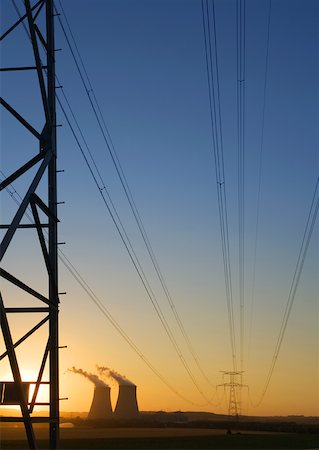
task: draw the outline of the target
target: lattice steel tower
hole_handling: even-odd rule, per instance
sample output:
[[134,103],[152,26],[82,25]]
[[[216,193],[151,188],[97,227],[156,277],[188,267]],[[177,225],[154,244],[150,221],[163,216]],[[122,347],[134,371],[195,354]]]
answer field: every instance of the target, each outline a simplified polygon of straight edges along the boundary
[[238,417],[241,412],[241,389],[248,386],[242,384],[242,371],[223,371],[223,381],[226,375],[229,377],[229,382],[225,382],[217,386],[225,387],[223,389],[229,388],[229,395],[228,412],[229,416],[234,417]]
[[[59,434],[59,392],[58,299],[57,217],[56,140],[55,64],[53,0],[42,0],[36,1],[24,0],[25,11],[18,21],[14,23],[2,34],[0,40],[10,39],[19,27],[25,26],[27,32],[24,38],[30,40],[34,58],[30,66],[2,67],[1,71],[10,76],[11,71],[27,71],[35,75],[41,98],[44,115],[43,130],[36,130],[10,103],[10,92],[6,93],[6,100],[1,97],[1,105],[12,118],[29,132],[38,143],[31,158],[26,160],[0,183],[0,188],[2,192],[23,175],[28,174],[30,181],[14,214],[10,223],[1,224],[2,234],[0,253],[1,268],[0,274],[7,284],[13,285],[28,294],[29,306],[8,306],[10,299],[0,293],[1,327],[6,351],[0,356],[0,360],[5,358],[9,359],[13,382],[1,381],[0,386],[0,403],[8,405],[13,404],[20,405],[21,417],[3,417],[2,421],[19,421],[24,423],[27,438],[30,449],[38,448],[33,428],[34,421],[48,423],[50,448],[55,450],[58,446]],[[6,270],[6,255],[17,233],[32,233],[32,228],[40,245],[40,263],[44,265],[47,286],[45,294],[41,293],[15,273]],[[46,330],[43,344],[44,352],[38,370],[37,379],[31,382],[23,382],[22,377],[23,367],[15,349],[41,328]],[[11,320],[15,321],[16,314],[39,317],[42,313],[43,319],[17,340],[13,342]],[[49,399],[47,403],[39,403],[36,399],[41,385],[49,385],[48,394]],[[35,405],[48,404],[49,414],[45,417],[32,416]],[[48,380],[43,381],[44,370],[48,370]],[[29,393],[30,385],[34,385],[34,394]],[[31,223],[27,223],[26,217],[32,218]],[[15,151],[11,148],[2,151]],[[15,53],[19,57],[19,48]],[[21,248],[21,258],[24,256]]]

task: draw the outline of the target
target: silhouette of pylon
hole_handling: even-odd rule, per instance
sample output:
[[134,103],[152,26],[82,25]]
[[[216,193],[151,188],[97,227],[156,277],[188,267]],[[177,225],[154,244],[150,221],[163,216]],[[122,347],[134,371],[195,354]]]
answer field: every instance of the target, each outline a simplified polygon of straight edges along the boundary
[[225,382],[217,386],[223,386],[225,390],[229,387],[229,397],[228,412],[229,416],[234,417],[238,417],[241,412],[241,389],[248,386],[242,384],[242,375],[243,371],[222,371],[223,375],[223,382],[226,376],[230,377],[229,378],[229,382]]

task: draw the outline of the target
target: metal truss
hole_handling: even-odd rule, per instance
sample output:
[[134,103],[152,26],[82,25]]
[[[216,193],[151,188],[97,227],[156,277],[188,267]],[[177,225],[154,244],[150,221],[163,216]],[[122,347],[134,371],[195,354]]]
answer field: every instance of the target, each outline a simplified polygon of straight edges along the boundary
[[229,388],[229,392],[228,415],[231,417],[238,417],[241,412],[241,391],[243,387],[249,387],[242,384],[242,377],[243,371],[222,371],[223,375],[223,381],[226,375],[229,377],[229,382],[225,382],[217,386],[220,387],[221,385],[224,389]]
[[[9,99],[0,98],[1,105],[11,116],[33,136],[36,142],[34,156],[28,160],[0,183],[0,191],[4,191],[13,182],[28,172],[31,180],[10,224],[0,224],[5,233],[0,245],[0,262],[4,264],[6,254],[16,233],[28,228],[34,229],[41,248],[40,263],[44,265],[47,276],[47,295],[42,294],[2,267],[0,271],[0,277],[28,294],[32,307],[6,307],[7,299],[0,293],[0,301],[1,327],[6,350],[0,357],[0,361],[8,357],[14,382],[8,383],[1,381],[0,386],[2,403],[9,404],[12,392],[21,410],[21,417],[1,417],[3,421],[19,421],[24,423],[29,449],[37,449],[37,443],[32,423],[39,422],[49,423],[49,431],[50,449],[58,448],[59,432],[59,393],[58,314],[59,305],[58,290],[57,226],[59,221],[57,217],[56,140],[55,68],[54,47],[54,21],[53,0],[42,0],[36,1],[24,0],[25,9],[21,18],[1,34],[0,42],[16,31],[18,27],[25,26],[32,47],[34,59],[30,66],[18,67],[2,67],[1,72],[24,71],[33,71],[36,75],[44,113],[44,124],[41,131],[37,130],[14,108],[8,103]],[[44,352],[36,380],[32,382],[35,386],[31,401],[28,397],[28,383],[23,382],[21,369],[15,349],[45,324],[48,324],[48,335],[44,344]],[[32,314],[45,313],[45,318],[14,343],[7,315],[22,314]],[[49,414],[46,418],[32,416],[35,405],[43,404],[36,401],[41,384],[49,384]],[[43,183],[46,183],[46,199],[41,198],[39,186],[42,179],[42,197],[43,195]],[[27,211],[32,213],[33,223],[24,223]],[[49,367],[49,381],[42,381],[46,365]],[[44,54],[44,65],[40,57]],[[20,56],[17,48],[16,56]],[[44,229],[49,233],[44,235]],[[42,306],[33,306],[35,303]]]

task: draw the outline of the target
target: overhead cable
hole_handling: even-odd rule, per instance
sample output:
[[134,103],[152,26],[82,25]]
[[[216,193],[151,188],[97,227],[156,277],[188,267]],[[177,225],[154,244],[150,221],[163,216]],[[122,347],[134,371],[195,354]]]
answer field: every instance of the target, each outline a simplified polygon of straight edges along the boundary
[[250,347],[252,330],[252,324],[254,311],[255,293],[257,254],[258,246],[259,224],[260,215],[261,193],[262,180],[263,162],[264,139],[265,125],[266,100],[267,86],[268,82],[269,62],[270,33],[271,14],[272,0],[269,0],[268,14],[267,19],[267,31],[266,46],[265,65],[265,69],[263,91],[262,116],[261,125],[261,137],[259,151],[258,183],[257,196],[257,206],[255,227],[254,248],[253,260],[252,283],[251,301],[250,310],[249,336],[248,341],[248,347]]
[[263,400],[266,394],[278,359],[279,354],[285,334],[294,301],[302,272],[309,245],[314,228],[319,208],[319,178],[318,176],[316,183],[309,211],[305,227],[299,252],[295,269],[293,276],[283,317],[274,351],[269,370],[263,390],[259,401],[255,406],[259,406]]
[[198,368],[208,383],[212,385],[210,380],[204,371],[200,363],[189,336],[184,326],[181,318],[178,312],[156,257],[149,238],[144,226],[141,216],[135,202],[129,185],[114,145],[109,131],[87,71],[67,17],[60,0],[59,2],[61,10],[74,46],[74,50],[60,16],[57,17],[74,61],[91,106],[109,153],[122,187],[145,245],[153,266],[162,288],[181,333],[192,356]]
[[[110,195],[105,187],[101,187],[90,163],[78,138],[67,114],[58,95],[56,95],[57,101],[75,139],[78,147],[82,155],[105,206],[114,224],[122,242],[144,288],[148,297],[151,302],[162,325],[168,337],[174,348],[177,355],[189,376],[195,387],[208,404],[212,401],[208,399],[201,389],[194,376],[185,358],[162,311],[154,293],[149,283],[136,254],[133,249],[131,242],[128,238],[122,223],[117,221],[118,214],[112,201],[112,207],[109,202]],[[69,101],[68,106],[70,107]]]
[[219,79],[216,24],[214,3],[207,0],[201,0],[205,50],[206,67],[208,83],[209,102],[215,169],[218,203],[222,250],[226,296],[232,360],[234,370],[237,370],[237,362],[235,332],[233,305],[232,280],[231,269],[229,240],[228,221],[226,195],[226,183],[224,166],[223,145],[221,110]]
[[[194,385],[200,394],[205,400],[207,404],[212,403],[212,400],[208,399],[201,389],[194,376],[178,344],[166,319],[162,311],[154,293],[149,283],[136,254],[128,237],[124,227],[121,221],[117,222],[118,214],[107,190],[104,184],[101,186],[93,169],[75,132],[75,131],[58,95],[56,94],[56,99],[64,115],[73,136],[82,155],[105,206],[114,224],[128,255],[151,302],[162,325],[170,341],[174,348],[177,355]],[[79,126],[72,109],[63,89],[62,87],[63,98],[65,99],[78,128]],[[91,151],[88,152],[93,163],[93,165],[99,176],[101,178],[100,172],[98,170]],[[14,3],[18,15],[21,19],[21,14]],[[86,141],[84,140],[86,147],[88,148]],[[83,139],[83,134],[81,131],[81,136]],[[58,77],[56,78],[60,85]]]
[[[184,401],[195,406],[204,406],[207,404],[199,404],[194,402],[183,395],[171,385],[168,381],[155,367],[142,352],[130,337],[119,324],[106,307],[99,297],[94,292],[77,269],[63,251],[59,247],[58,254],[60,260],[75,280],[93,302],[102,314],[122,337],[133,350],[143,361],[156,376],[175,394]],[[5,189],[16,204],[20,205],[22,198],[20,194],[16,190],[12,184],[10,184],[10,188],[6,187]],[[32,224],[34,222],[32,216],[26,212],[25,215]],[[5,174],[0,170],[1,175],[6,178]],[[15,197],[19,197],[19,200]],[[47,233],[46,229],[44,232]]]
[[240,369],[243,370],[244,358],[244,328],[245,284],[245,233],[245,80],[245,37],[246,33],[245,16],[246,9],[245,0],[237,0],[236,6],[237,40],[237,123],[238,145],[238,212],[239,234],[239,289],[240,311]]

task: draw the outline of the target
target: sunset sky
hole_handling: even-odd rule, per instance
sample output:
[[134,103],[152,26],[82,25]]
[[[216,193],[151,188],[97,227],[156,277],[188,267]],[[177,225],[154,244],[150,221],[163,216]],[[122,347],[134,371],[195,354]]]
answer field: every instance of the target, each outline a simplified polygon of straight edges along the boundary
[[[191,410],[227,413],[223,388],[214,388],[223,382],[221,371],[233,370],[228,321],[207,80],[201,0],[62,0],[62,4],[141,218],[171,297],[208,382],[195,363],[178,326],[145,247],[73,60],[58,19],[56,20],[56,67],[57,75],[119,215],[163,313],[199,388],[195,386],[172,345],[138,276],[90,174],[62,111],[58,105],[58,168],[65,170],[58,177],[59,214],[59,242],[66,242],[60,248],[139,351],[132,349],[61,262],[59,272],[60,300],[60,345],[68,348],[60,350],[60,396],[69,398],[61,403],[61,411],[89,411],[94,386],[82,377],[67,370],[73,366],[97,374],[96,365],[108,366],[136,383],[140,410]],[[313,194],[319,173],[318,149],[319,139],[319,4],[317,0],[271,0],[268,64],[264,105],[269,0],[246,0],[245,99],[245,208],[244,251],[245,267],[243,384],[250,386],[242,392],[243,414],[260,415],[319,414],[319,289],[318,220],[312,235],[284,338],[270,384],[262,403],[256,407],[264,388],[284,314]],[[229,235],[237,358],[239,362],[240,342],[237,129],[236,0],[214,0],[215,12]],[[46,293],[46,280],[35,231],[18,231],[2,266],[41,292]],[[41,132],[44,120],[35,73],[2,73],[1,95]],[[1,107],[1,138],[0,169],[7,176],[38,152],[37,142]],[[2,43],[1,66],[34,65],[32,49],[23,27],[19,28]],[[35,380],[45,341],[43,328],[17,351],[24,379]],[[30,305],[28,297],[2,280],[1,288],[6,305]],[[11,186],[1,197],[1,223],[9,223],[17,207],[10,194]],[[42,318],[10,318],[15,341]],[[7,0],[1,3],[1,28],[5,30],[18,18],[13,3]],[[14,183],[16,193],[23,195],[34,171]],[[260,152],[262,147],[262,160],[259,220],[256,246],[256,230]],[[0,380],[12,380],[8,360],[0,362]],[[142,359],[146,359],[174,389],[169,389]],[[59,88],[57,93],[73,125],[73,120]],[[116,401],[117,385],[110,381],[112,400]],[[64,14],[60,18],[69,36]],[[43,182],[38,193],[46,195]],[[23,2],[16,0],[18,8],[23,11]],[[60,2],[56,0],[57,11],[62,13]]]

